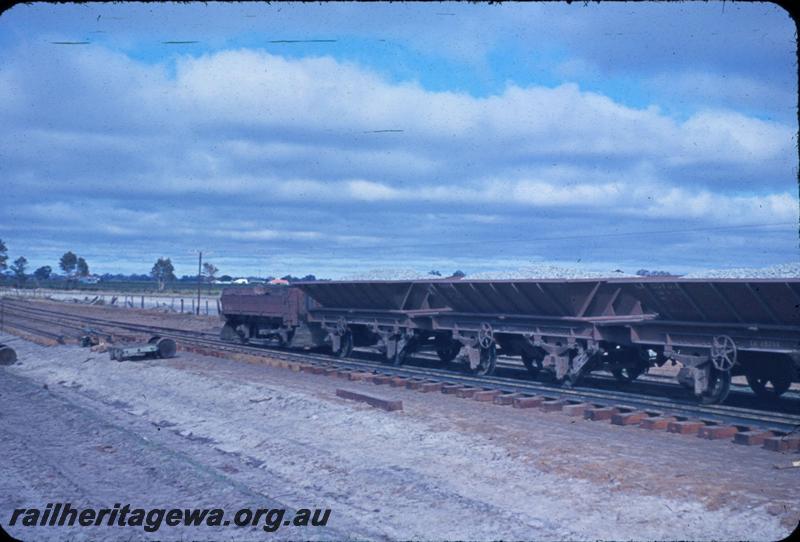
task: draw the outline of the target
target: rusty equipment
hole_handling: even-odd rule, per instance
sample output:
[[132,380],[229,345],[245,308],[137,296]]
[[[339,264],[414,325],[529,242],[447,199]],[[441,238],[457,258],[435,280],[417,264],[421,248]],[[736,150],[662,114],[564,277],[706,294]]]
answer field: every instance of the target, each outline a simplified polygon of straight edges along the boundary
[[78,342],[81,347],[87,347],[92,348],[94,352],[99,346],[104,352],[106,345],[113,343],[113,339],[112,335],[103,333],[91,327],[87,327],[83,329],[84,335],[80,336]]
[[120,361],[131,359],[158,358],[164,359],[174,357],[177,350],[177,346],[174,340],[157,336],[152,336],[146,345],[140,345],[124,347],[110,347],[108,350],[110,359]]

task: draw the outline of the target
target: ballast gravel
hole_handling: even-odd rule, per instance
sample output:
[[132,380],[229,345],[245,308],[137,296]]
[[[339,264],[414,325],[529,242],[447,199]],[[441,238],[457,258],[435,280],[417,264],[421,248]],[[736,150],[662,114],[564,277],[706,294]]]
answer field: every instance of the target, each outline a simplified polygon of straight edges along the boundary
[[[799,509],[792,493],[798,472],[771,469],[783,455],[734,445],[571,419],[563,415],[524,411],[436,394],[427,394],[185,353],[173,359],[112,363],[107,356],[73,346],[42,347],[5,335],[0,337],[17,349],[20,363],[0,370],[0,394],[4,405],[0,420],[0,520],[5,526],[13,508],[63,500],[100,506],[129,501],[144,506],[219,506],[231,511],[240,506],[324,507],[333,510],[327,530],[277,531],[268,538],[471,540],[779,540],[788,534]],[[150,534],[126,528],[11,528],[22,539],[263,539],[265,534],[255,529],[166,529]],[[404,402],[404,411],[387,412],[335,397],[335,388],[347,385]]]

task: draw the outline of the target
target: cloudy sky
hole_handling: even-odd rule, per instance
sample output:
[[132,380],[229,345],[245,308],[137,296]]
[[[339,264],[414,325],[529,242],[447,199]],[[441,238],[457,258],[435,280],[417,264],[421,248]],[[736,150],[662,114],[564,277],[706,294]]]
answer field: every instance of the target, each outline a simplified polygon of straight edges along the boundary
[[334,278],[369,269],[384,268],[475,272],[544,262],[632,272],[641,267],[685,271],[708,267],[761,266],[798,260],[797,78],[795,28],[786,11],[770,3],[663,3],[403,4],[19,4],[0,16],[0,233],[12,259],[24,254],[33,266],[52,265],[66,249],[83,255],[95,272],[147,272],[157,256],[171,256],[179,274],[194,272],[198,248],[226,274],[315,274]]

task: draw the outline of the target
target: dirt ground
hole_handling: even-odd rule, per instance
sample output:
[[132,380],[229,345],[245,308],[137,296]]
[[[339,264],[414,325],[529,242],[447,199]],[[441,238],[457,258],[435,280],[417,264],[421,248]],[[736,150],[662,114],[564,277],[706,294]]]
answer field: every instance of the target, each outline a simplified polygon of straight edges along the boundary
[[[735,444],[586,421],[555,413],[513,409],[439,394],[429,394],[184,353],[173,359],[120,363],[76,346],[42,347],[5,335],[0,340],[12,344],[20,356],[18,364],[0,369],[0,431],[4,449],[0,457],[0,523],[7,525],[13,509],[61,501],[107,508],[121,502],[143,507],[219,507],[231,512],[243,507],[331,508],[331,518],[326,528],[284,528],[268,534],[256,528],[164,527],[154,534],[132,527],[6,527],[23,540],[58,538],[263,539],[321,539],[732,540],[779,540],[790,534],[800,518],[797,491],[800,469],[774,469],[799,457]],[[339,387],[404,401],[404,410],[390,413],[334,396]]]

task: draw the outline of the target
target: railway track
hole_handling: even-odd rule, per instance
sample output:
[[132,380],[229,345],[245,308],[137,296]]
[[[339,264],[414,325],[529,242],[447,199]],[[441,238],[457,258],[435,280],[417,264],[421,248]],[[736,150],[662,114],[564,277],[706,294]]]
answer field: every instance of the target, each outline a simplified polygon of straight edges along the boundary
[[[499,375],[479,377],[425,365],[425,359],[418,359],[418,365],[388,366],[366,352],[359,352],[359,357],[343,359],[319,353],[290,351],[259,346],[225,343],[211,333],[115,321],[74,314],[32,306],[28,303],[4,299],[4,327],[37,334],[62,342],[68,337],[76,339],[90,330],[122,340],[137,340],[143,336],[158,335],[174,339],[186,349],[209,353],[239,353],[273,358],[313,368],[311,372],[350,373],[423,382],[436,382],[469,390],[498,392],[505,395],[513,394],[520,398],[539,398],[550,405],[560,402],[563,406],[587,404],[592,408],[614,408],[621,412],[644,412],[649,418],[672,417],[679,421],[698,420],[709,426],[734,426],[740,431],[769,431],[778,436],[792,435],[800,431],[800,402],[790,398],[758,408],[733,404],[698,405],[690,397],[680,397],[681,388],[676,385],[664,387],[662,396],[643,395],[629,385],[627,390],[604,387],[561,388],[547,383],[518,378],[521,370],[503,366]],[[54,327],[67,331],[61,334],[52,332]],[[737,395],[755,397],[753,393],[741,392]],[[509,377],[508,372],[518,373]]]
[[[75,333],[85,332],[88,326],[122,329],[126,331],[138,331],[144,334],[157,334],[176,333],[175,338],[183,339],[186,335],[210,340],[227,346],[231,343],[221,343],[216,333],[200,332],[160,326],[156,327],[108,320],[37,307],[25,302],[10,302],[6,300],[7,306],[12,307],[18,314],[45,324],[65,327]],[[626,392],[633,393],[662,395],[670,398],[692,401],[691,396],[669,376],[645,375],[633,382],[621,384],[612,376],[601,373],[594,373],[587,376],[584,381],[586,385],[618,391],[622,386]],[[732,384],[734,389],[727,403],[756,408],[775,409],[792,411],[791,404],[796,403],[796,412],[800,413],[800,392],[787,392],[782,401],[765,402],[754,395],[748,385]],[[531,376],[517,358],[499,356],[498,374],[505,377],[530,380]],[[427,365],[438,363],[435,356],[425,353],[418,353],[409,361],[413,363]],[[372,354],[368,349],[356,349],[355,355],[382,363],[383,357]],[[286,350],[253,340],[251,343],[259,344],[259,351],[267,350],[274,353],[286,352]],[[58,322],[52,322],[55,317],[59,318]]]
[[14,320],[4,322],[2,327],[0,327],[0,331],[7,330],[15,330],[22,333],[24,335],[31,334],[34,336],[45,337],[43,338],[62,344],[66,343],[63,335],[48,330],[44,330],[38,327],[29,325],[29,323],[21,322],[17,319],[12,319]]

